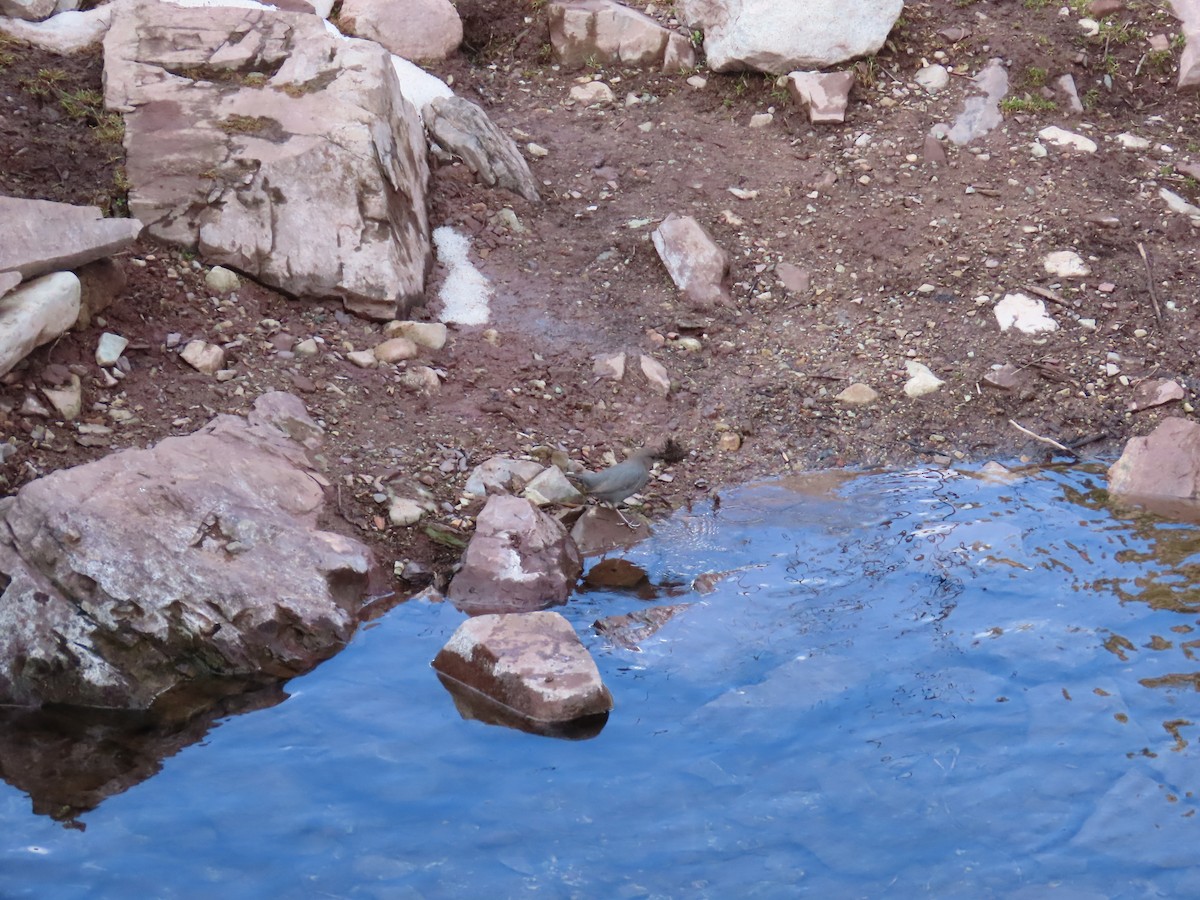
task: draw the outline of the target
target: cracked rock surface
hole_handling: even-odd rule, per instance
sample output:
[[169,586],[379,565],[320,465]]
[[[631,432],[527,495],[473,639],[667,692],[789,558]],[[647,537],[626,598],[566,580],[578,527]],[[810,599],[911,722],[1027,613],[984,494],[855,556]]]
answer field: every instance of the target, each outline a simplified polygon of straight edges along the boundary
[[403,98],[387,52],[374,43],[331,36],[316,16],[262,9],[188,8],[138,0],[118,7],[105,42],[105,105],[124,111],[130,210],[156,239],[201,251],[208,260],[239,270],[292,295],[309,298],[338,297],[354,312],[376,319],[389,318],[421,298],[431,255],[425,193],[428,178],[425,145],[416,110]]

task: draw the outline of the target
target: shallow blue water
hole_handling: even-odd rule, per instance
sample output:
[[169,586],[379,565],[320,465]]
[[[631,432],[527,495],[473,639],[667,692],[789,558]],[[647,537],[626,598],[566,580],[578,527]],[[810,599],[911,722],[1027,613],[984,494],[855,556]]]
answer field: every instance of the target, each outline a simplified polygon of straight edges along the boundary
[[291,698],[272,708],[230,718],[162,764],[162,772],[82,815],[83,832],[31,813],[29,797],[0,784],[0,897],[146,897],[788,897],[1171,897],[1200,896],[1197,744],[1200,696],[1191,686],[1145,686],[1141,680],[1200,671],[1188,642],[1200,638],[1200,528],[1109,512],[1095,472],[1034,472],[1009,484],[937,469],[847,479],[830,496],[781,481],[728,493],[719,507],[680,513],[627,555],[660,583],[727,571],[712,593],[665,600],[695,603],[634,652],[614,646],[590,631],[595,618],[645,606],[632,596],[604,591],[580,595],[563,609],[592,651],[617,704],[607,726],[592,740],[568,742],[462,720],[427,664],[462,619],[448,604],[406,603],[364,629],[341,655],[286,687]]

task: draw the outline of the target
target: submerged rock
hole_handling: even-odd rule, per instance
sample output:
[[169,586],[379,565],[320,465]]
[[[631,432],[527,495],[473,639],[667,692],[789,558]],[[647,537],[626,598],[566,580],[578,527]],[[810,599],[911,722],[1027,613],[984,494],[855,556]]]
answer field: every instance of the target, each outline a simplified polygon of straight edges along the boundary
[[640,643],[651,637],[669,621],[692,604],[675,604],[677,605],[656,606],[626,614],[610,616],[596,620],[593,626],[597,632],[617,644],[631,650],[640,650]]
[[336,652],[352,634],[372,563],[369,551],[358,542],[315,527],[325,501],[321,481],[304,448],[273,423],[308,419],[298,398],[266,394],[248,420],[223,414],[192,435],[166,438],[150,449],[131,449],[30,482],[0,505],[0,703],[27,705],[54,703],[144,709],[168,692],[215,678],[265,682],[297,675]]
[[477,616],[463,623],[433,660],[432,666],[441,674],[537,723],[559,723],[606,714],[613,708],[612,696],[602,681],[595,663],[566,618],[555,612],[532,612],[519,614]]

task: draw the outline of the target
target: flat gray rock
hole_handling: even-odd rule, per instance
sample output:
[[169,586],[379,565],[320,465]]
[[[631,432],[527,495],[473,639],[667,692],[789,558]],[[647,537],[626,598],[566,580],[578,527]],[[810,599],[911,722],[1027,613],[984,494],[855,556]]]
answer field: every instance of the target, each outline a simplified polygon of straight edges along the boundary
[[432,99],[423,112],[424,122],[431,136],[446,149],[459,156],[484,184],[490,187],[499,186],[522,196],[531,202],[539,202],[540,198],[535,181],[525,160],[514,141],[493,124],[484,111],[477,105],[459,97],[439,98]]
[[49,273],[74,269],[125,249],[137,239],[142,230],[142,223],[135,219],[105,217],[99,208],[80,206],[50,201],[0,197],[0,276],[7,272],[15,272],[26,280]]

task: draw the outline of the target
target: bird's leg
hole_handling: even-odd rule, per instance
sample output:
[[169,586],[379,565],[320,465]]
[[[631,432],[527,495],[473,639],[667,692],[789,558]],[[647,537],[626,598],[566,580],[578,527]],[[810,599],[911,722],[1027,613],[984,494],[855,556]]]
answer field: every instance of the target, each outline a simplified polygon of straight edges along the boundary
[[613,503],[612,507],[616,512],[626,526],[632,529],[636,529],[642,526],[640,522],[632,522],[625,516],[617,505]]

